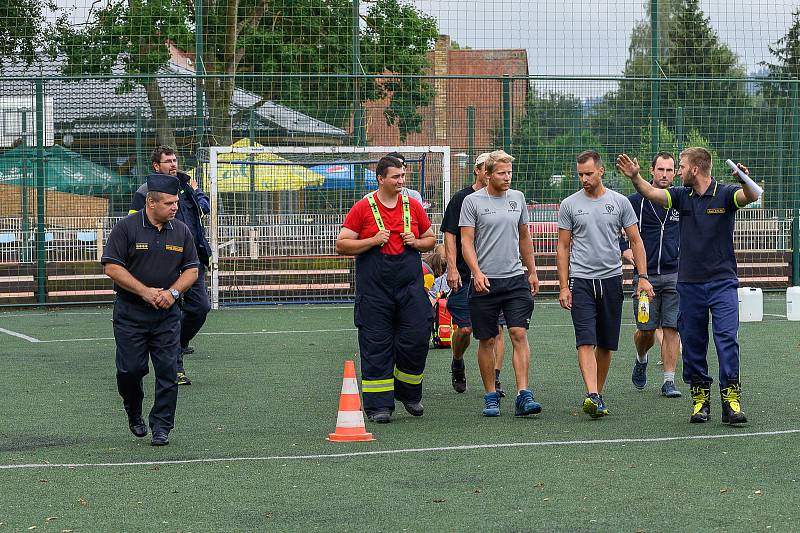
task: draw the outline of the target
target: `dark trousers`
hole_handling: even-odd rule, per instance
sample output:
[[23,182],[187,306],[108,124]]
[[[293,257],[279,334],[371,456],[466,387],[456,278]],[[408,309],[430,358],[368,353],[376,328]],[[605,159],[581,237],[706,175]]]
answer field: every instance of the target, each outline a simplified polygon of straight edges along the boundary
[[[205,278],[206,267],[201,264],[199,267],[197,280],[184,294],[182,298],[182,311],[180,331],[180,345],[182,349],[187,347],[190,341],[195,337],[202,327],[211,308]],[[179,352],[178,361],[178,372],[184,372],[183,361],[183,356]]]
[[683,379],[688,384],[709,384],[713,382],[708,372],[707,354],[709,340],[708,329],[709,311],[712,317],[712,330],[719,363],[719,380],[721,389],[727,387],[730,383],[739,381],[739,348],[737,336],[739,324],[737,287],[739,282],[735,279],[726,279],[700,283],[678,282],[679,308],[678,327],[682,343]]
[[404,402],[417,402],[421,400],[423,375],[427,357],[433,311],[422,283],[421,261],[418,252],[407,250],[398,256],[388,256],[373,249],[357,257],[356,268],[356,301],[354,311],[354,323],[358,329],[364,409],[368,416],[378,411],[393,411],[395,399]]
[[174,420],[177,398],[177,357],[180,351],[179,340],[180,310],[176,304],[165,310],[151,308],[143,303],[133,303],[118,298],[115,303],[113,314],[114,333],[116,344],[117,385],[126,411],[131,417],[141,415],[144,395],[143,386],[143,377],[149,373],[148,356],[152,360],[155,376],[155,390],[154,403],[149,416],[149,425],[153,431],[170,431],[174,426]]

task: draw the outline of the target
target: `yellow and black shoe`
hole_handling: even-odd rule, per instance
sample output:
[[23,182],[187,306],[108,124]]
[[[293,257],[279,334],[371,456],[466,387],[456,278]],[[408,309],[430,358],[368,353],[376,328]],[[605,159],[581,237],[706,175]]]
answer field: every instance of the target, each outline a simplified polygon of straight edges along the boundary
[[191,385],[191,381],[186,375],[184,372],[178,372],[177,375],[177,385]]
[[720,392],[722,404],[722,422],[726,424],[742,424],[747,422],[747,419],[741,408],[741,387],[738,382],[734,382],[727,387],[721,388]]
[[690,386],[690,391],[693,404],[692,413],[690,419],[690,423],[706,423],[710,418],[710,386],[705,384],[694,384]]

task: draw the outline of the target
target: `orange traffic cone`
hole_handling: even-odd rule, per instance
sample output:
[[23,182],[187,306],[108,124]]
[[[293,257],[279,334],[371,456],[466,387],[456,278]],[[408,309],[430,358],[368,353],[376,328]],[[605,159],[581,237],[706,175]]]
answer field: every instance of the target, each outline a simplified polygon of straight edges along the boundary
[[327,440],[337,442],[374,441],[372,434],[366,431],[355,372],[354,362],[346,359],[345,364],[342,389],[340,397],[336,428],[334,433],[329,434]]

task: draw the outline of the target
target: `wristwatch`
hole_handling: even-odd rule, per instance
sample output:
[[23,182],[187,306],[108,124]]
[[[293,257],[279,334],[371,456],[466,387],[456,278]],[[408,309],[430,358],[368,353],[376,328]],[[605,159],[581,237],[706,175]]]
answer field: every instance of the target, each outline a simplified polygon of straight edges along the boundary
[[648,274],[637,274],[638,278],[643,279],[649,280],[649,278]]
[[172,296],[176,301],[180,298],[181,294],[178,290],[174,288],[170,288],[169,291]]

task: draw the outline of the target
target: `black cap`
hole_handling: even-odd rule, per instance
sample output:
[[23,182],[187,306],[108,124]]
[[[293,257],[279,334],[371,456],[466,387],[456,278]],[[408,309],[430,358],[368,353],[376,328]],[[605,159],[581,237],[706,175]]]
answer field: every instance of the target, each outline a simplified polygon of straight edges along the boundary
[[173,176],[162,174],[150,174],[147,179],[147,186],[148,192],[162,192],[173,195],[177,195],[179,190],[179,182],[177,178]]

